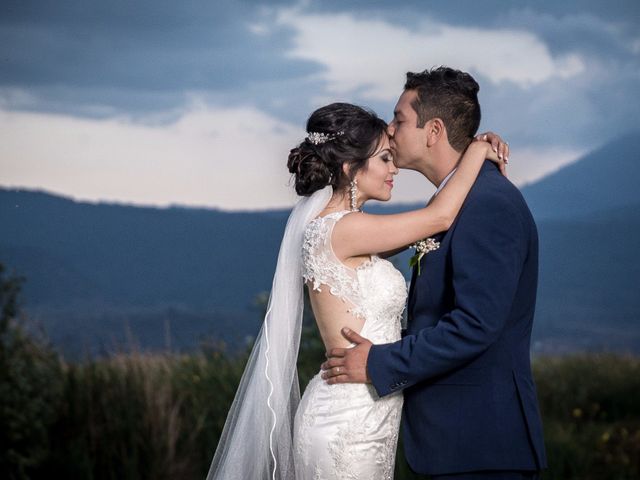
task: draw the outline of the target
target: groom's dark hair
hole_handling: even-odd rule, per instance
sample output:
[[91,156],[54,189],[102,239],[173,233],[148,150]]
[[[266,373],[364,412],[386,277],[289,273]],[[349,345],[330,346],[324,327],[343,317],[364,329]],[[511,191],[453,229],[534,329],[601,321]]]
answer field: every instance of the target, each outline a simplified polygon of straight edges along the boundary
[[417,127],[422,128],[429,119],[439,118],[443,121],[446,128],[449,142],[455,150],[462,152],[471,142],[479,127],[481,116],[480,107],[477,96],[479,85],[470,74],[443,66],[417,73],[408,72],[404,90],[416,90],[418,96],[412,105],[417,114]]

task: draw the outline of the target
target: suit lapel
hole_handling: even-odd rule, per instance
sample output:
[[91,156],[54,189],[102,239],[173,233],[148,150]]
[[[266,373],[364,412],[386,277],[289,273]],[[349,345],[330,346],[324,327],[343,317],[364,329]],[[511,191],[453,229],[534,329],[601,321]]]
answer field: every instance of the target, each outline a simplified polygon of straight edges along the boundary
[[409,323],[412,319],[412,316],[414,304],[414,294],[415,286],[417,279],[417,270],[418,272],[417,265],[413,267],[410,285],[408,301],[408,319]]
[[[413,267],[408,299],[408,322],[411,322],[415,305],[416,297],[415,293],[416,285],[419,279],[418,274],[418,270],[417,265]],[[421,262],[421,275],[428,275],[427,268],[424,267],[424,263],[426,258],[429,254],[428,252],[423,258]],[[447,232],[442,232],[438,234],[431,237],[437,242],[442,242]]]

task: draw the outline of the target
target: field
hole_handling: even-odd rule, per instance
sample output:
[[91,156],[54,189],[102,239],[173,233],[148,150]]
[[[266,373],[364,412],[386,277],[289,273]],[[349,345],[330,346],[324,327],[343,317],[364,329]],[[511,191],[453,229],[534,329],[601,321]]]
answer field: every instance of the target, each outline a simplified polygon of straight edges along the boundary
[[[7,479],[52,478],[110,480],[175,479],[201,479],[205,477],[246,359],[246,352],[229,354],[223,344],[203,344],[198,352],[189,354],[129,352],[77,362],[66,362],[36,330],[26,328],[26,319],[21,318],[16,298],[20,285],[9,279],[1,284],[0,354],[0,476]],[[602,354],[535,358],[534,365],[550,466],[542,478],[562,480],[622,480],[640,479],[640,357]],[[307,327],[304,332],[298,367],[303,387],[323,359],[323,349],[313,328]],[[396,471],[396,479],[414,479],[399,453]]]

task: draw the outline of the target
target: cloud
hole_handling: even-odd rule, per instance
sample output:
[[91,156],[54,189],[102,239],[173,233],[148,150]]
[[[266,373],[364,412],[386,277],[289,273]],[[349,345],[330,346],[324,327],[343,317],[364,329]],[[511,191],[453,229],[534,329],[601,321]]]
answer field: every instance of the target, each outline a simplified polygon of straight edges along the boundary
[[[316,68],[308,62],[292,61],[280,54],[289,41],[287,32],[259,35],[252,21],[262,11],[251,1],[220,0],[214,3],[188,0],[179,4],[165,0],[126,2],[105,2],[97,0],[43,4],[29,0],[22,2],[7,0],[10,5],[4,10],[0,26],[0,89],[22,88],[35,97],[44,111],[64,111],[92,115],[96,110],[122,114],[141,113],[184,107],[186,97],[192,93],[205,94],[212,92],[239,95],[254,84],[300,77],[308,74]],[[24,108],[18,102],[14,108]]]
[[[480,83],[484,130],[497,131],[514,145],[512,177],[517,183],[529,182],[639,123],[640,115],[636,99],[640,96],[640,38],[633,20],[640,9],[639,2],[526,2],[528,7],[487,0],[480,11],[472,0],[444,3],[324,0],[290,6],[291,0],[279,2],[221,0],[216,3],[188,0],[178,6],[166,0],[108,3],[92,0],[59,4],[8,0],[0,26],[0,168],[3,184],[46,188],[87,199],[104,199],[163,205],[175,203],[233,208],[255,208],[291,205],[294,201],[284,164],[289,148],[301,138],[304,121],[315,107],[338,100],[366,104],[387,119],[403,84],[405,72],[443,63],[473,72]],[[422,201],[431,190],[422,177],[403,172],[395,186],[395,200]]]
[[291,146],[302,138],[304,131],[250,107],[215,109],[195,104],[174,122],[166,125],[150,125],[133,122],[126,118],[86,119],[54,114],[0,111],[0,125],[4,139],[0,144],[0,168],[4,185],[42,188],[88,200],[107,200],[159,205],[177,204],[238,209],[260,209],[292,205],[295,198],[286,169],[286,157]]
[[292,58],[317,62],[325,67],[318,75],[327,82],[327,90],[337,94],[355,94],[365,99],[390,100],[396,97],[401,87],[404,73],[409,70],[418,71],[431,66],[443,64],[478,73],[493,83],[511,82],[524,88],[556,78],[569,78],[580,74],[585,68],[584,61],[578,53],[553,56],[547,45],[535,34],[526,30],[506,29],[488,29],[473,27],[460,27],[434,21],[425,16],[418,28],[408,29],[379,19],[358,17],[350,13],[331,14],[309,13],[298,8],[280,9],[277,18],[278,24],[294,30],[293,45],[287,54]]
[[530,146],[510,145],[512,152],[509,164],[507,168],[509,179],[518,186],[521,186],[532,183],[561,168],[580,159],[588,150],[584,148],[570,148],[550,146]]
[[[296,199],[285,164],[289,149],[304,136],[302,128],[280,121],[252,107],[216,108],[196,104],[173,122],[159,125],[134,122],[126,118],[95,119],[79,118],[57,114],[0,111],[0,125],[5,139],[0,145],[0,169],[3,173],[2,186],[41,188],[85,200],[101,200],[163,206],[174,204],[232,209],[266,209],[292,206]],[[575,159],[579,152],[553,148],[516,148],[512,157],[513,180],[519,183],[528,182]],[[433,187],[419,173],[404,171],[398,176],[393,199],[398,202],[425,201],[433,192]]]

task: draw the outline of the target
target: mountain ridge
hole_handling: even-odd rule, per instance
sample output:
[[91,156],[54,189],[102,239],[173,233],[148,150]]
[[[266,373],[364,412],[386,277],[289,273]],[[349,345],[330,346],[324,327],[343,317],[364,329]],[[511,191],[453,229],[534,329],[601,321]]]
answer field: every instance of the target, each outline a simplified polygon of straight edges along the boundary
[[527,201],[534,216],[538,220],[549,218],[571,218],[582,214],[619,207],[640,201],[637,187],[640,179],[640,160],[636,142],[640,137],[640,131],[631,131],[588,153],[576,161],[549,174],[534,183],[524,186],[521,190]]
[[[192,349],[202,338],[213,337],[238,345],[258,332],[262,308],[256,303],[270,287],[279,246],[289,210],[247,211],[237,212],[203,208],[177,207],[149,207],[104,203],[86,203],[36,190],[0,188],[0,223],[4,227],[0,240],[0,261],[27,277],[23,295],[28,313],[44,324],[54,341],[69,351],[98,351],[113,338],[124,341],[127,328],[139,338],[142,346],[154,349],[166,344],[167,332],[175,349]],[[540,290],[534,337],[537,351],[566,348],[613,348],[640,351],[640,328],[636,326],[640,305],[634,286],[640,274],[640,194],[635,185],[640,179],[639,161],[632,147],[633,136],[625,136],[522,190],[537,220],[540,236]],[[619,161],[619,177],[600,178],[601,167],[612,164],[609,155],[617,150],[628,155]],[[374,205],[367,210],[377,213],[391,213],[422,205],[412,204]],[[393,260],[406,276],[409,272],[406,253]],[[594,182],[604,188],[591,193]],[[616,333],[625,328],[626,338]],[[581,343],[575,337],[589,339]]]

